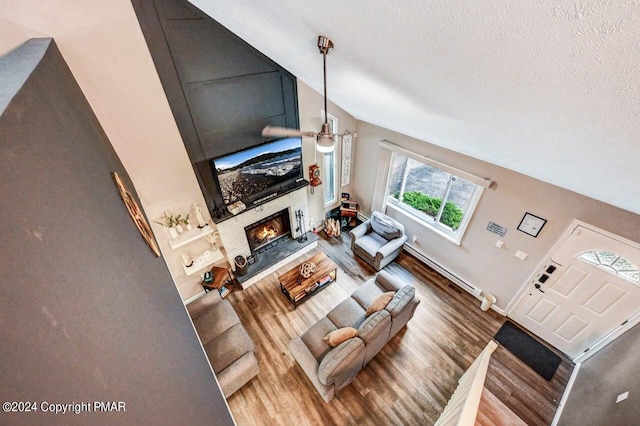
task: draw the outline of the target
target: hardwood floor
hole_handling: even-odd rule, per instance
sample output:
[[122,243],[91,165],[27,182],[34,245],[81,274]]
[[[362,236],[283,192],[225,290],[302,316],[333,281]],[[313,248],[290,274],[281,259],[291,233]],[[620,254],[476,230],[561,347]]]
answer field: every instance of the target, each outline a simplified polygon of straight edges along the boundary
[[[329,404],[323,401],[289,352],[287,346],[290,339],[304,332],[375,273],[374,269],[352,255],[346,234],[342,239],[319,239],[319,246],[294,262],[299,263],[322,250],[339,265],[337,281],[295,309],[280,292],[277,276],[292,267],[287,265],[265,279],[243,291],[234,291],[228,298],[257,347],[257,355],[261,373],[227,400],[238,425],[431,425],[436,421],[455,388],[460,377],[506,319],[493,311],[483,312],[479,309],[480,302],[405,252],[385,269],[416,285],[416,296],[421,300],[414,317],[357,376],[353,383],[345,388]],[[486,389],[528,425],[549,425],[572,369],[572,363],[564,358],[553,379],[547,382],[503,348],[499,346],[492,356],[486,383]],[[488,412],[485,419],[496,415]]]

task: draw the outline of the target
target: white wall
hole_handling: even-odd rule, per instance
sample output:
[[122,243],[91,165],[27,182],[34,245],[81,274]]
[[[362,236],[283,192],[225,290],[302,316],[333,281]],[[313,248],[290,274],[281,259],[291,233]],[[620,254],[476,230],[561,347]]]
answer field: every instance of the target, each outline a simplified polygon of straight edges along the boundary
[[[320,115],[324,107],[323,95],[319,93],[298,79],[298,99],[300,114],[300,125],[303,130],[319,131],[321,124],[324,120]],[[325,212],[338,205],[341,192],[353,193],[354,189],[353,182],[353,171],[355,167],[352,164],[352,176],[351,183],[340,188],[340,173],[342,162],[342,147],[340,139],[336,144],[335,150],[337,167],[336,172],[336,178],[338,182],[337,191],[338,202],[330,206],[324,207],[323,184],[315,188],[313,195],[308,188],[309,214],[308,219],[313,219],[315,227],[319,225],[325,216]],[[321,166],[321,178],[324,182],[325,171],[323,167],[323,158],[321,153],[317,153],[315,149],[315,140],[311,138],[303,138],[304,177],[309,181],[308,170],[309,166],[316,163]],[[327,108],[329,113],[338,119],[338,131],[341,133],[348,129],[353,134],[357,129],[357,120],[332,103],[328,102]],[[357,143],[357,138],[353,138],[352,147]]]
[[[502,309],[507,307],[559,237],[574,218],[584,221],[634,241],[640,241],[640,216],[503,168],[469,157],[363,122],[358,122],[358,139],[355,145],[354,188],[365,214],[370,212],[374,184],[377,172],[376,167],[380,150],[378,143],[382,138],[407,149],[482,177],[488,177],[497,183],[496,187],[485,190],[460,246],[454,244],[410,220],[402,219],[408,234],[417,236],[416,248],[466,281],[487,292],[495,294],[497,298],[496,306]],[[537,238],[532,237],[516,229],[526,211],[548,220]],[[504,238],[486,230],[490,220],[508,229]],[[522,250],[530,256],[524,262],[514,257],[516,250]],[[505,246],[500,250],[494,245],[498,239],[505,241]]]

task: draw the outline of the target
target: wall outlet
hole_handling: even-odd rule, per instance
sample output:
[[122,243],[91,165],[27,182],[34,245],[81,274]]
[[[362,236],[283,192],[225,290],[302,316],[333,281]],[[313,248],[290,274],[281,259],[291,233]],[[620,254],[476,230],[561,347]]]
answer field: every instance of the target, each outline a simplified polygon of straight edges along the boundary
[[521,260],[524,261],[527,259],[528,256],[529,255],[519,250],[515,253],[515,257],[516,257]]
[[627,399],[629,394],[629,391],[625,391],[617,396],[616,403],[619,403]]
[[504,244],[504,241],[500,240],[498,240],[495,245],[498,248],[503,248]]
[[413,243],[415,243],[418,239],[417,235],[413,235],[412,240]]

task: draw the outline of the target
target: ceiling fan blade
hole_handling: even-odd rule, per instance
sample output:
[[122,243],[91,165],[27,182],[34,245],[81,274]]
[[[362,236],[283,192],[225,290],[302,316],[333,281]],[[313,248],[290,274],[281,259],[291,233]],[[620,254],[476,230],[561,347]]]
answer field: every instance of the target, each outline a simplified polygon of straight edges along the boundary
[[262,137],[299,137],[303,136],[308,137],[315,137],[316,133],[314,132],[303,131],[295,129],[289,129],[281,127],[267,126],[262,131]]

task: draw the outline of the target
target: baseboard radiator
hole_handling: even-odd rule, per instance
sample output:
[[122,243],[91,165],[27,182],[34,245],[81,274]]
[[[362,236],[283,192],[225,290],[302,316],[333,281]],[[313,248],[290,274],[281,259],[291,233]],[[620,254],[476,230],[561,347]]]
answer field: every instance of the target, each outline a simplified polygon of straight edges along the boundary
[[490,359],[498,344],[492,340],[487,345],[468,369],[458,381],[458,386],[445,407],[444,411],[436,422],[434,426],[473,426],[476,419]]
[[[443,266],[428,257],[414,246],[409,243],[405,243],[403,247],[405,250],[454,283],[475,297],[480,298],[482,290],[470,284],[453,273]],[[370,218],[359,211],[357,214],[358,219],[364,222]],[[320,230],[321,228],[317,227],[316,229]],[[323,223],[321,226],[324,227]]]
[[457,276],[441,265],[429,258],[410,244],[406,243],[404,246],[405,250],[445,277],[456,284],[463,289],[477,298],[480,298],[482,290],[470,284]]

